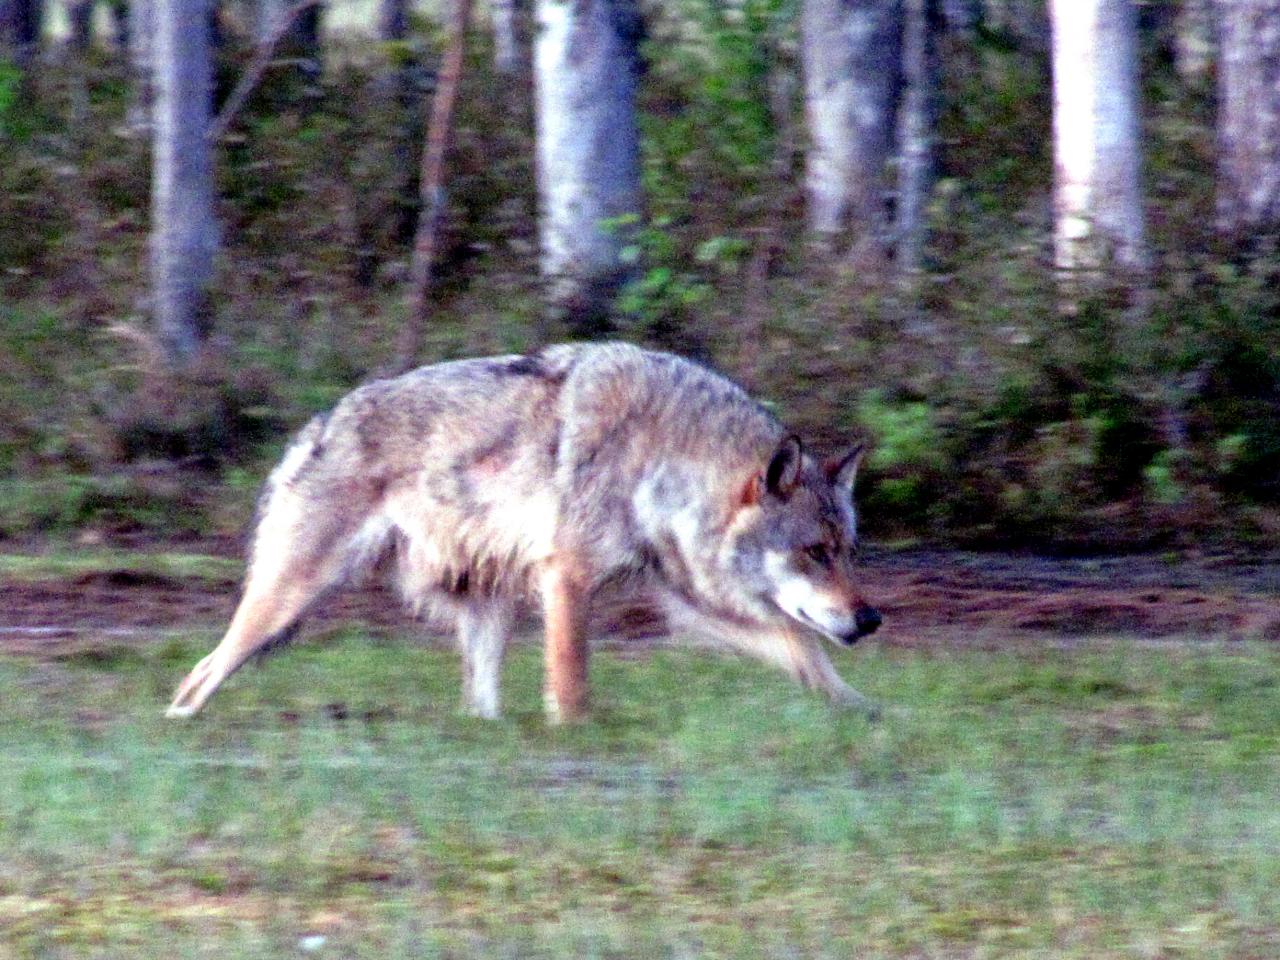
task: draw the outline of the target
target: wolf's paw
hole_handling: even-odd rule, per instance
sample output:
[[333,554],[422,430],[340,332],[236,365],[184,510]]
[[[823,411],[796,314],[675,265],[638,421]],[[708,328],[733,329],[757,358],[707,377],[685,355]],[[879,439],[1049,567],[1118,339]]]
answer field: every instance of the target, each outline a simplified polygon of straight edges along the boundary
[[879,704],[851,688],[845,687],[831,692],[831,699],[833,704],[841,709],[860,714],[870,722],[876,722],[882,718],[883,712]]
[[589,710],[587,701],[585,697],[568,706],[562,705],[552,693],[548,692],[544,694],[544,703],[546,722],[552,726],[570,725],[585,722],[589,716]]
[[462,716],[480,720],[495,721],[501,719],[501,712],[496,704],[482,703],[478,704],[464,701],[459,711]]

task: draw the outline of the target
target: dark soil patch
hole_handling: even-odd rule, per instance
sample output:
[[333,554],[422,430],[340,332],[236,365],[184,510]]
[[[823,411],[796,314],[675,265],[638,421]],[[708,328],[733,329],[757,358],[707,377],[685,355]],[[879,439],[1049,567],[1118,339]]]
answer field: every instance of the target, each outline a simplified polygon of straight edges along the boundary
[[1270,564],[1233,565],[1215,559],[1167,563],[1154,557],[1126,557],[1080,561],[997,555],[912,552],[886,555],[868,566],[869,595],[877,597],[887,625],[896,623],[918,639],[926,639],[930,627],[966,628],[987,634],[1046,633],[1073,636],[1114,633],[1156,638],[1176,636],[1280,640],[1280,567]]
[[[865,594],[886,616],[878,641],[894,644],[995,644],[1040,638],[1116,634],[1150,638],[1178,637],[1280,640],[1280,564],[1210,559],[1169,563],[1154,557],[1066,560],[996,554],[903,551],[872,554],[865,566]],[[124,570],[86,574],[62,580],[0,583],[0,652],[65,657],[96,648],[137,645],[183,629],[221,629],[233,613],[238,591],[206,581]],[[397,596],[383,586],[369,585],[343,591],[328,598],[308,618],[311,631],[353,623],[389,630],[412,630],[412,625]],[[622,622],[623,634],[644,634]]]

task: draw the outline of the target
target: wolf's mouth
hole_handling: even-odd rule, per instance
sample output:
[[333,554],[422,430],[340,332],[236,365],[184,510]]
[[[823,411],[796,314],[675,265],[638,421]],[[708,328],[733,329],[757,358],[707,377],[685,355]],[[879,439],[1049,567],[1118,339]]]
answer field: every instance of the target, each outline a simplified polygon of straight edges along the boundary
[[857,641],[858,637],[857,633],[847,636],[842,636],[821,625],[802,608],[798,608],[796,612],[796,618],[802,623],[823,636],[844,646],[851,646]]

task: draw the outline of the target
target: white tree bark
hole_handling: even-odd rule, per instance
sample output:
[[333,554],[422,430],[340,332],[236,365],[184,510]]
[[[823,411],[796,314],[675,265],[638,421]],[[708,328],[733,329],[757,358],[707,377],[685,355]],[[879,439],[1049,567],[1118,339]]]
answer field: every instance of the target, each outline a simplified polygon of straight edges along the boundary
[[116,52],[127,54],[129,30],[128,23],[128,5],[124,0],[107,4],[108,33],[109,41]]
[[145,131],[150,128],[152,108],[153,41],[155,10],[155,0],[128,0],[128,51],[132,86],[126,120],[127,127],[134,131]]
[[597,324],[627,272],[620,255],[630,230],[617,224],[619,218],[638,215],[642,207],[639,143],[635,107],[637,72],[635,41],[639,25],[631,0],[537,0],[538,31],[534,53],[538,196],[542,270],[553,307],[580,325]]
[[1051,0],[1055,171],[1055,259],[1060,270],[1093,273],[1115,266],[1127,271],[1141,271],[1146,265],[1145,235],[1140,184],[1140,150],[1135,13],[1129,0]]
[[1280,0],[1218,0],[1221,52],[1218,76],[1218,216],[1220,229],[1239,240],[1248,240],[1260,234],[1280,230]]
[[982,0],[943,0],[942,11],[946,26],[951,30],[965,34],[971,34],[975,32],[983,19],[983,5]]
[[524,12],[525,0],[491,0],[490,4],[493,38],[494,69],[500,76],[517,77],[525,73],[525,65],[521,42],[521,22]]
[[899,87],[902,9],[901,0],[805,0],[802,13],[802,55],[805,78],[805,106],[811,142],[807,158],[806,181],[809,224],[816,235],[829,242],[848,237],[853,261],[875,264],[884,259],[888,241],[887,168],[894,146],[895,103]]
[[191,360],[207,337],[211,319],[211,288],[219,236],[214,215],[213,170],[209,137],[211,87],[210,30],[207,0],[155,0],[153,48],[155,105],[154,110],[151,256],[154,317],[161,337],[172,360],[179,366]]

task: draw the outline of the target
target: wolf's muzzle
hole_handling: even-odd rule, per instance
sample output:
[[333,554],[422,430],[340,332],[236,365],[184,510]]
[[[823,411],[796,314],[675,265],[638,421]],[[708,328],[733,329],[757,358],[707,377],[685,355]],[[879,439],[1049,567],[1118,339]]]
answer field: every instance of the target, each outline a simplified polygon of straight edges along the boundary
[[850,645],[854,644],[859,639],[875,632],[882,623],[882,618],[879,612],[872,607],[864,605],[858,608],[855,614],[855,629],[842,638],[843,642]]

